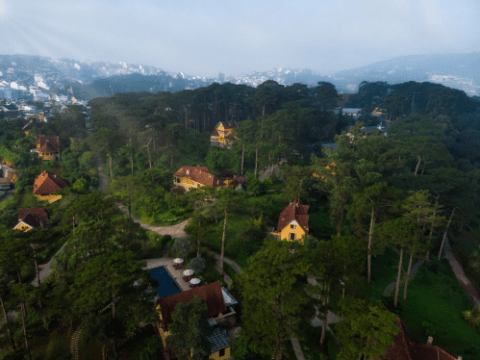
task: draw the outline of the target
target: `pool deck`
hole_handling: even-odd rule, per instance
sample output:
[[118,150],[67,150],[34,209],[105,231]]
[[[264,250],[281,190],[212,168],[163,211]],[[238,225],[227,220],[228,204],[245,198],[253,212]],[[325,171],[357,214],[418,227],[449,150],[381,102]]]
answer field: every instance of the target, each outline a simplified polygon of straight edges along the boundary
[[184,269],[177,270],[173,268],[174,263],[172,258],[159,258],[155,259],[150,259],[146,260],[147,264],[146,270],[148,270],[163,266],[168,270],[169,274],[173,277],[175,281],[180,287],[182,291],[191,290],[188,283],[183,280],[183,273]]

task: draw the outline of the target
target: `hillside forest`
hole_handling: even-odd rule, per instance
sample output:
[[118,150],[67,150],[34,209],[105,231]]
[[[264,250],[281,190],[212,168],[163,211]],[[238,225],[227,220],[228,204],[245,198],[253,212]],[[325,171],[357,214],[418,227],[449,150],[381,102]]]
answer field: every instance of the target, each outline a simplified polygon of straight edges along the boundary
[[[231,345],[234,359],[295,359],[290,338],[297,337],[308,359],[375,359],[386,354],[399,330],[393,324],[399,317],[420,344],[433,335],[434,344],[466,360],[480,358],[480,315],[455,277],[445,255],[448,250],[457,258],[474,287],[480,291],[480,220],[478,206],[480,171],[480,100],[438,84],[410,82],[396,85],[362,82],[357,94],[339,94],[333,85],[323,81],[313,88],[299,83],[287,87],[269,80],[255,88],[227,83],[173,93],[124,93],[90,100],[90,117],[73,105],[44,122],[34,122],[25,130],[26,121],[0,119],[0,159],[18,172],[14,190],[0,202],[0,303],[6,319],[0,323],[0,359],[70,359],[70,339],[81,325],[80,352],[84,358],[162,359],[161,343],[155,333],[156,316],[151,289],[159,286],[145,269],[147,259],[181,255],[199,267],[204,283],[221,281],[239,301],[240,332]],[[228,170],[246,178],[246,184],[234,189],[184,191],[174,186],[173,175],[181,166],[206,166],[211,173],[220,177]],[[280,212],[293,201],[309,206],[309,232],[302,243],[274,241],[268,234],[277,226]],[[43,169],[59,175],[72,186],[61,190],[62,200],[44,205],[33,194],[33,180]],[[45,207],[49,217],[48,227],[23,233],[12,229],[17,223],[19,209]],[[59,136],[61,160],[42,161],[32,150],[39,135]],[[218,122],[237,122],[231,148],[210,146],[210,134]],[[184,238],[163,237],[138,225],[165,226],[178,224],[189,219]],[[240,275],[221,261],[219,274],[213,254],[223,254],[243,268]],[[49,276],[40,280],[39,271],[60,249]],[[329,311],[344,319],[325,331]],[[337,108],[361,108],[360,115],[355,119]],[[312,327],[311,320],[315,313],[324,327]],[[227,285],[224,272],[232,279]]]

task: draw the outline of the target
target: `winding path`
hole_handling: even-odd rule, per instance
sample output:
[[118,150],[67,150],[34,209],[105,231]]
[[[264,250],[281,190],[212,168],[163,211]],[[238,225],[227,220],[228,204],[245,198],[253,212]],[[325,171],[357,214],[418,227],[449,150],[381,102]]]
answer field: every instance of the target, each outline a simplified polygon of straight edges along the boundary
[[449,262],[451,266],[453,271],[459,282],[473,303],[480,309],[480,297],[477,291],[466,276],[460,263],[456,259],[451,250],[448,237],[445,244],[445,257]]
[[[184,230],[189,220],[188,219],[180,223],[175,225],[165,226],[153,226],[142,222],[132,215],[132,220],[140,225],[141,227],[156,233],[160,235],[169,235],[173,238],[185,237],[186,235]],[[122,211],[124,211],[129,216],[129,212],[126,207],[120,204],[117,204]]]

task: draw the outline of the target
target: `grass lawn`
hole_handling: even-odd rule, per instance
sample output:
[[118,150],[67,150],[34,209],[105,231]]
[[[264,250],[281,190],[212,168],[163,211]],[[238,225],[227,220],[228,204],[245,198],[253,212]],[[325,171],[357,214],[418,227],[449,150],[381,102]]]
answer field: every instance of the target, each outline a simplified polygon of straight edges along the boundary
[[[251,255],[251,254],[247,246],[243,246],[243,239],[240,239],[240,234],[248,217],[236,214],[228,216],[225,245],[225,256],[236,262],[242,267],[247,267],[247,260]],[[223,218],[216,223],[212,224],[206,226],[210,227],[208,235],[201,242],[216,252],[220,254],[223,229]]]
[[[480,332],[467,324],[461,315],[463,311],[471,309],[472,305],[464,291],[459,284],[449,264],[445,259],[436,265],[432,262],[429,266],[423,265],[420,269],[415,279],[410,282],[407,299],[403,301],[403,286],[399,300],[400,316],[419,343],[425,343],[429,334],[434,337],[434,344],[450,352],[463,355],[465,360],[471,360],[468,356],[469,349],[480,344]],[[382,300],[385,287],[391,282],[395,281],[396,273],[395,264],[397,256],[390,255],[392,261],[388,260],[388,253],[374,260],[372,270],[375,277],[373,284],[373,296]],[[404,269],[408,265],[404,262]]]
[[144,223],[148,224],[152,226],[166,226],[175,225],[187,219],[191,214],[191,212],[187,212],[181,211],[181,212],[171,209],[161,214],[157,214],[156,216],[150,216],[144,213],[133,210],[133,215],[140,221]]
[[[399,255],[395,251],[388,249],[381,255],[372,259],[372,289],[374,297],[380,299],[383,297],[383,293],[386,287],[391,283],[396,281],[398,269]],[[408,259],[405,255],[403,261],[403,266],[406,271],[408,264]]]

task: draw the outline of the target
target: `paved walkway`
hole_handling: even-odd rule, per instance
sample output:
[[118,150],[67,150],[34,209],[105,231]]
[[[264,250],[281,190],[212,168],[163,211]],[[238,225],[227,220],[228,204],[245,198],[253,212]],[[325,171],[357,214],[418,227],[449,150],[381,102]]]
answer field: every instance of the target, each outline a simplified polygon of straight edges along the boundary
[[[55,260],[55,258],[58,254],[62,252],[63,249],[66,245],[68,241],[69,240],[67,240],[62,247],[58,250],[56,254],[52,256],[52,257],[48,263],[41,265],[39,265],[40,273],[40,281],[43,282],[43,280],[51,274],[52,270],[52,265]],[[31,283],[32,285],[36,287],[38,286],[36,276],[35,278]]]
[[456,259],[452,252],[451,253],[451,249],[448,237],[445,244],[445,256],[449,262],[455,275],[460,283],[473,303],[477,305],[480,309],[480,297],[478,293],[474,287],[466,276],[460,263]]

